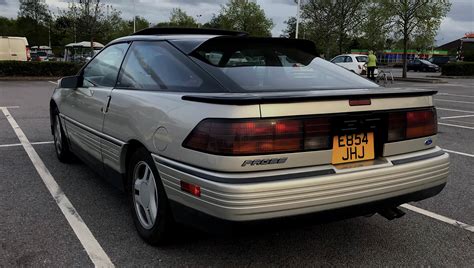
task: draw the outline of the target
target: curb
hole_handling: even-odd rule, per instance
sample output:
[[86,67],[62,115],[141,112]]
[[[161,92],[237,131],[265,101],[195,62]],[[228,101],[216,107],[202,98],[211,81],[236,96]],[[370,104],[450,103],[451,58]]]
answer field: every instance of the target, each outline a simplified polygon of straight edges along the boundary
[[422,83],[446,83],[448,82],[440,79],[430,78],[410,78],[394,77],[394,80],[397,81],[415,82]]
[[[440,78],[455,79],[474,79],[474,76],[436,76]],[[430,77],[435,77],[433,76],[427,76]]]
[[44,77],[26,76],[3,76],[5,77],[0,76],[0,81],[56,81],[61,78],[59,77]]

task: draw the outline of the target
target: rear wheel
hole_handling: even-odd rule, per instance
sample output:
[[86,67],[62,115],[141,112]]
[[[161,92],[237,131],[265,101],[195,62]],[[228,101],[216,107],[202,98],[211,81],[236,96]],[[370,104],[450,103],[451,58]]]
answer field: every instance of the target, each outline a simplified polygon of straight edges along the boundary
[[53,132],[54,144],[57,157],[61,162],[67,162],[71,161],[72,157],[72,153],[70,152],[68,144],[66,135],[64,133],[61,123],[59,115],[59,112],[56,110],[54,114],[53,125]]
[[134,223],[139,234],[147,243],[154,245],[158,245],[162,244],[168,240],[170,229],[172,223],[170,210],[167,197],[150,153],[145,148],[140,148],[134,152],[129,163],[128,176],[130,184],[130,202]]

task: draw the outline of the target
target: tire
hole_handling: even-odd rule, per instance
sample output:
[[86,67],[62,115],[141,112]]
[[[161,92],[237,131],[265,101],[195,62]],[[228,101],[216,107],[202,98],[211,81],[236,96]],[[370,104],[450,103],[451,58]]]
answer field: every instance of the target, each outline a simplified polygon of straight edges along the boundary
[[141,238],[146,242],[152,245],[162,245],[169,241],[172,223],[172,218],[168,200],[162,183],[150,153],[145,148],[139,148],[133,154],[130,159],[127,171],[127,178],[129,183],[128,192],[132,215],[135,226]]
[[59,112],[56,108],[53,114],[53,126],[52,130],[53,134],[55,150],[57,157],[58,158],[60,162],[67,163],[71,161],[73,157],[72,158],[72,154],[69,149],[69,145],[60,120],[59,116]]

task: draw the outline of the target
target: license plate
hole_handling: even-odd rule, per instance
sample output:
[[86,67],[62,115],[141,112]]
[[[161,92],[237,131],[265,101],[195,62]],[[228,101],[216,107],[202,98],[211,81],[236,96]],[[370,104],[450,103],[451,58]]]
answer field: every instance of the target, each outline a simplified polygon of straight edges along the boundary
[[336,164],[352,162],[368,160],[374,159],[374,136],[372,132],[363,132],[365,133],[348,134],[338,135],[333,137],[333,143],[332,164]]

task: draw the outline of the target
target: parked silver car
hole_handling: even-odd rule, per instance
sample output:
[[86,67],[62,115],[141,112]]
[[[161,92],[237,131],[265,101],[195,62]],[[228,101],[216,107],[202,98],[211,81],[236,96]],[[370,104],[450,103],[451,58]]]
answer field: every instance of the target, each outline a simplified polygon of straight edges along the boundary
[[166,240],[175,221],[188,221],[194,224],[202,219],[211,219],[217,222],[243,222],[327,211],[344,211],[351,214],[366,214],[377,212],[390,219],[403,215],[397,206],[403,203],[428,198],[440,192],[446,183],[450,157],[437,146],[437,119],[432,96],[437,92],[406,89],[386,89],[320,58],[312,42],[305,40],[250,37],[238,32],[197,29],[156,29],[150,28],[112,42],[82,68],[78,75],[61,79],[51,99],[51,123],[58,159],[67,162],[74,154],[129,194],[133,218],[139,234],[149,243],[158,244]]

